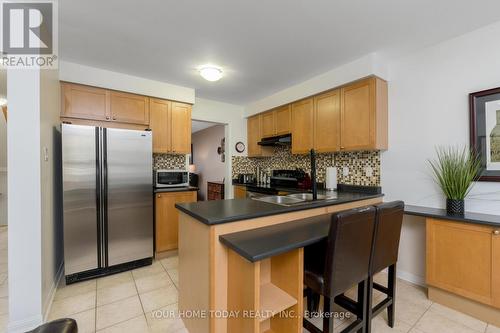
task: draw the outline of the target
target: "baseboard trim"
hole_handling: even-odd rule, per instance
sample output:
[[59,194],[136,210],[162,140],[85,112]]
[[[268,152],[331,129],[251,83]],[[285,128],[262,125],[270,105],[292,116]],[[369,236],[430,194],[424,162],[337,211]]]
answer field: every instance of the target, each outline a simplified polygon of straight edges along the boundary
[[32,317],[18,321],[12,322],[9,321],[8,326],[8,332],[11,333],[21,333],[29,331],[35,328],[43,323],[43,319],[41,315],[37,315],[37,316]]
[[420,286],[425,287],[427,286],[425,282],[425,278],[408,272],[398,269],[397,270],[397,277],[401,279]]
[[56,274],[56,278],[54,280],[46,302],[44,305],[43,309],[44,309],[43,321],[46,322],[50,313],[50,312],[55,295],[57,288],[59,285],[64,275],[64,261],[62,261]]

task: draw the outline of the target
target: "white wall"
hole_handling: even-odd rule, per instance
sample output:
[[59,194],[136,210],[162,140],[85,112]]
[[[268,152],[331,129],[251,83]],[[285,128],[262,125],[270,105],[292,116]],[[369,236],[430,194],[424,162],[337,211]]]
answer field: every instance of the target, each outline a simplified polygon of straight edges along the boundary
[[[436,207],[444,207],[445,203],[444,198],[430,177],[427,159],[435,157],[435,146],[469,144],[469,120],[468,93],[500,86],[500,44],[491,42],[498,39],[500,28],[500,22],[492,25],[401,58],[389,64],[389,151],[382,153],[382,186],[387,200],[402,199],[408,204]],[[424,277],[425,243],[425,227],[422,218],[405,218],[400,251],[399,269],[411,279],[422,281]],[[500,214],[500,183],[492,183],[478,182],[466,203],[466,210],[495,214]]]
[[225,125],[216,125],[192,134],[192,139],[194,158],[194,163],[196,167],[196,172],[199,176],[199,184],[200,190],[199,195],[199,200],[207,200],[207,181],[222,181],[225,177],[225,162],[221,162],[221,156],[216,152],[221,143],[221,139],[224,138],[225,132]]
[[7,199],[8,195],[7,190],[7,125],[4,116],[0,112],[0,194],[0,225],[7,225]]
[[[40,119],[41,151],[40,163],[41,167],[41,219],[42,227],[41,231],[42,243],[42,305],[43,314],[47,316],[57,285],[58,279],[63,275],[63,251],[62,218],[61,142],[59,121],[60,111],[60,87],[57,70],[43,70],[41,77],[41,115]],[[45,160],[45,150],[48,154]]]
[[[0,225],[7,225],[7,128],[7,124],[2,114],[0,114],[0,194]],[[6,84],[7,86],[6,70],[0,69],[0,97],[6,98]]]
[[233,191],[231,179],[233,174],[231,173],[232,165],[231,156],[246,155],[246,151],[241,154],[236,152],[235,148],[235,144],[239,141],[243,142],[246,146],[247,142],[246,137],[246,121],[243,117],[243,107],[241,106],[204,99],[196,98],[192,114],[192,119],[197,120],[228,124],[225,127],[226,147],[225,182],[225,198],[233,198]]
[[164,82],[157,81],[97,68],[64,61],[59,61],[60,80],[105,88],[150,96],[172,100],[193,104],[195,100],[195,93],[194,89],[171,84]]
[[261,99],[245,106],[245,116],[247,117],[260,112],[310,96],[356,80],[371,75],[376,75],[382,78],[386,78],[387,74],[386,69],[383,63],[375,53],[372,53],[363,57],[322,74]]
[[9,189],[8,204],[8,217],[9,221],[8,236],[8,257],[9,267],[8,271],[9,289],[9,332],[26,331],[42,322],[42,278],[41,257],[42,241],[41,232],[42,226],[41,209],[40,120],[40,70],[26,69],[21,70],[11,69],[8,73],[7,80],[9,108],[8,143],[8,185]]

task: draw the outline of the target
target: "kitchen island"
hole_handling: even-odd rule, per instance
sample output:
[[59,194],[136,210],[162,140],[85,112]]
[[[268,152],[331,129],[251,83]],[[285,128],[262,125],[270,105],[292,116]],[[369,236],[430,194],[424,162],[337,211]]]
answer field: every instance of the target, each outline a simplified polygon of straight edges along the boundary
[[[290,206],[283,206],[250,199],[237,199],[176,204],[179,211],[179,309],[186,327],[190,333],[222,333],[241,332],[302,332],[300,315],[303,310],[302,299],[303,248],[308,242],[286,241],[288,233],[298,234],[296,228],[282,229],[283,238],[275,245],[267,243],[266,252],[254,257],[255,263],[228,246],[232,242],[229,236],[224,244],[220,238],[223,236],[278,225],[285,226],[295,221],[358,207],[376,204],[382,202],[382,194],[371,194],[344,192],[337,192],[335,199],[314,201]],[[251,307],[251,304],[242,304],[251,299],[253,304],[260,304],[274,310],[293,309],[294,313],[300,314],[297,318],[282,320],[269,317],[257,318],[249,318],[243,322],[232,322],[224,311],[234,309]],[[322,229],[318,232],[325,234],[325,224],[313,224],[309,227]],[[276,304],[262,304],[270,300],[277,300]],[[232,329],[228,329],[228,322],[234,325]],[[272,319],[274,329],[270,330]]]

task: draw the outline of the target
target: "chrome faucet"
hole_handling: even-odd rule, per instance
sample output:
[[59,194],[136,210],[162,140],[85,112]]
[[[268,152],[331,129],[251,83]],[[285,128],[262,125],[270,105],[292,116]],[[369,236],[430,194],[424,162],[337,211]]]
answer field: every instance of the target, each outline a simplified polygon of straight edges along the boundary
[[310,152],[311,173],[311,178],[312,190],[313,200],[317,200],[317,189],[316,170],[316,153],[314,149],[311,149]]

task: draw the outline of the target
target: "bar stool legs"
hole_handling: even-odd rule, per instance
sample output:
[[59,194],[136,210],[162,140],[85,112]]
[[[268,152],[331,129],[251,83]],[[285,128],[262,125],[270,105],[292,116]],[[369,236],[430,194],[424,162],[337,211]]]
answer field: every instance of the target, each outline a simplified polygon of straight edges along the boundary
[[388,313],[388,325],[392,328],[394,327],[395,315],[394,317],[395,311],[395,303],[396,283],[396,264],[389,266],[388,271],[388,296],[392,301],[390,305],[389,305],[387,309]]
[[[373,317],[374,317],[387,308],[388,324],[391,328],[394,328],[395,320],[395,312],[396,280],[396,263],[388,267],[388,280],[387,287],[381,285],[377,283],[373,282],[373,276],[370,276],[368,280],[367,311],[367,333],[371,333],[371,321]],[[377,290],[387,295],[387,297],[376,305],[377,306],[373,307],[373,289]]]

